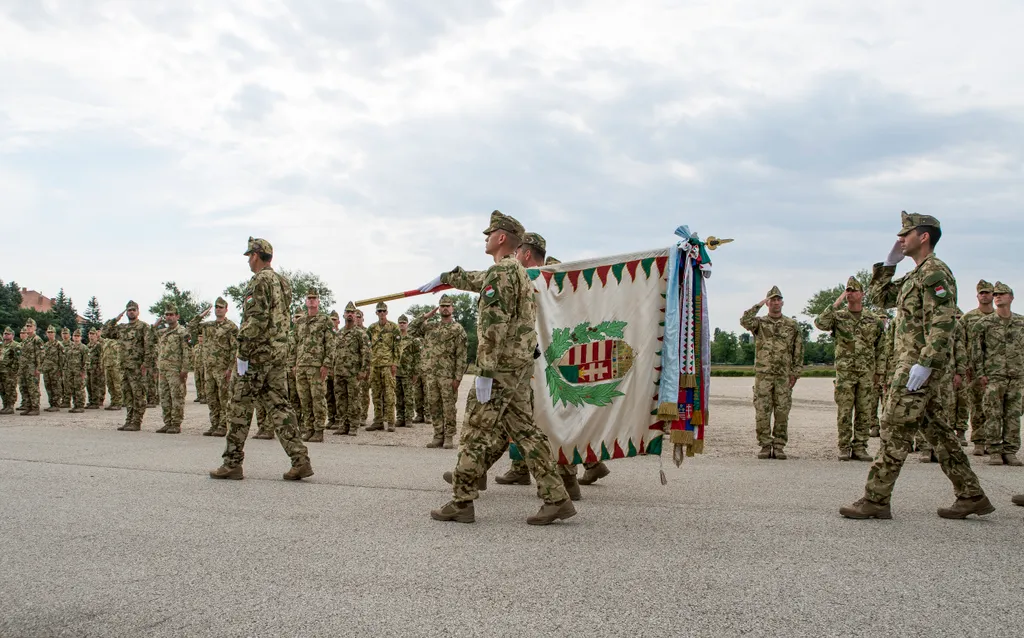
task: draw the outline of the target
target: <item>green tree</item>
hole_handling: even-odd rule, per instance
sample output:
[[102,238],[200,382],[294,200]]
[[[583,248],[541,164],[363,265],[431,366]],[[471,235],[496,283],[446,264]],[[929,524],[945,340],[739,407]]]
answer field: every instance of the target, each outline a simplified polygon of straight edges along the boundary
[[50,312],[53,317],[53,325],[59,330],[62,328],[67,328],[72,331],[77,330],[79,326],[77,321],[78,315],[74,307],[72,299],[65,294],[62,287],[54,301],[53,306]]
[[17,334],[24,322],[24,317],[20,311],[20,307],[22,302],[22,297],[19,286],[16,282],[12,281],[6,284],[0,279],[0,332],[3,327],[10,326]]
[[92,296],[88,301],[86,310],[83,316],[87,322],[86,327],[91,328],[100,329],[102,326],[102,316],[100,306],[96,297]]
[[711,344],[711,360],[713,364],[732,364],[740,351],[739,341],[734,333],[715,328],[714,337]]
[[[807,303],[802,312],[807,317],[817,317],[835,302],[845,290],[845,282],[835,286],[823,289],[814,294]],[[856,279],[860,282],[866,292],[871,279],[871,272],[864,268],[855,274]],[[872,303],[869,297],[865,294],[864,303],[865,308],[874,312],[882,313],[885,311]]]
[[[329,313],[335,302],[333,293],[320,276],[308,271],[296,270],[281,270],[277,272],[288,280],[292,288],[291,314],[300,311],[304,312],[306,293],[312,288],[318,289],[320,296],[320,311]],[[223,294],[234,302],[236,309],[241,312],[245,293],[249,280],[244,280],[235,285],[229,286],[225,289]]]
[[[467,355],[469,363],[475,363],[478,344],[477,329],[477,296],[469,293],[448,293],[453,302],[453,319],[465,328],[467,336]],[[411,321],[417,319],[437,306],[433,305],[422,304],[414,304],[406,312]],[[429,321],[438,321],[440,316],[436,315]]]
[[148,311],[153,315],[160,316],[164,315],[164,308],[169,304],[173,304],[177,307],[180,323],[185,324],[203,311],[211,303],[197,299],[195,293],[191,291],[181,291],[174,281],[170,282],[163,282],[164,293],[158,301],[149,307]]

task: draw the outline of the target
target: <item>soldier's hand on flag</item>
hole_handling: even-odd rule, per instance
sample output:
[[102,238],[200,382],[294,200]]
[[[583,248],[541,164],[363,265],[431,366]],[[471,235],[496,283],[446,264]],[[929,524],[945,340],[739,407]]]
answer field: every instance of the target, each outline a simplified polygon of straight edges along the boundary
[[441,279],[441,275],[439,275],[426,284],[420,287],[419,286],[419,291],[425,293],[429,293],[435,288],[442,284]]

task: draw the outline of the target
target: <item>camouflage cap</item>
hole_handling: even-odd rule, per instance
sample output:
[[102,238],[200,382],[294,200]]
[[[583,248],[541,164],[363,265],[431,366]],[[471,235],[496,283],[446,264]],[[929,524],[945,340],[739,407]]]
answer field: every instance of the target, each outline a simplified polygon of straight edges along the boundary
[[332,310],[330,314],[329,315],[332,319],[336,319],[341,318],[339,314],[336,310]]
[[99,334],[99,331],[95,328],[93,327],[88,330],[88,334],[90,335],[95,334]]
[[995,285],[993,290],[994,294],[998,295],[1005,294],[1013,295],[1013,290],[1007,285],[1001,282],[997,281]]
[[376,305],[376,310],[379,311],[387,311],[388,307],[386,303],[384,302],[378,302]]
[[408,317],[404,314],[401,314],[398,318],[398,323],[408,323],[409,321]]
[[562,263],[561,261],[553,257],[549,256],[548,256],[545,261],[545,266],[554,265],[556,265]]
[[164,314],[177,314],[178,310],[175,304],[171,303],[165,305],[164,310]]
[[67,327],[63,327],[61,330],[61,335],[66,334],[70,335],[72,333],[71,332]]
[[357,307],[355,305],[353,301],[349,301],[346,305],[344,311],[347,312],[355,312],[357,311]]
[[363,311],[357,308],[355,311],[355,316],[361,318],[365,315],[364,314]]
[[994,289],[993,284],[983,279],[978,282],[976,290],[977,290],[977,293],[993,293]]
[[441,306],[453,306],[453,300],[448,294],[443,294],[439,300],[438,305]]
[[242,255],[249,255],[253,253],[262,253],[270,255],[273,255],[273,250],[271,244],[267,240],[259,238],[254,238],[250,236],[248,240],[247,250]]
[[26,320],[26,321],[23,325],[23,327],[36,327],[36,322],[31,318],[30,318]]
[[320,295],[319,291],[315,288],[309,288],[305,296],[308,299],[312,298],[319,299]]
[[775,297],[784,298],[778,286],[773,286],[769,291],[766,296],[767,300]]
[[52,333],[50,332],[56,333],[55,327],[51,325],[47,327],[46,332],[48,333]]
[[488,235],[496,231],[501,230],[513,234],[518,238],[522,238],[525,232],[524,226],[512,217],[502,214],[500,211],[496,210],[491,213],[489,227],[482,233]]
[[546,241],[542,236],[537,233],[527,232],[522,237],[522,243],[525,245],[537,247],[541,252],[546,252]]
[[8,326],[4,328],[3,334],[9,334],[13,335],[14,333],[12,329]]
[[72,337],[80,337],[80,338],[84,336],[84,327],[83,329],[77,330],[72,334]]
[[215,302],[215,306],[220,307],[227,308],[228,304],[226,300],[222,297],[218,297]]
[[846,284],[846,291],[851,291],[862,292],[863,288],[862,284],[854,276],[850,276]]
[[139,309],[139,305],[133,300],[129,300],[125,306],[125,310],[133,310],[131,309],[137,310]]
[[902,210],[901,214],[902,228],[897,234],[899,236],[904,236],[910,233],[911,231],[920,226],[932,226],[940,229],[939,220],[929,215],[925,215],[914,213],[908,213]]

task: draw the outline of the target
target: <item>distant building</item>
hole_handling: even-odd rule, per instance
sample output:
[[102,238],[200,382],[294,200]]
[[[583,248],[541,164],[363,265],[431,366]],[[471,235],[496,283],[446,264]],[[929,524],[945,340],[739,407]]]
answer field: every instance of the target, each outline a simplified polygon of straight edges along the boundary
[[[54,303],[53,299],[46,297],[42,293],[22,287],[21,291],[22,301],[20,308],[25,309],[32,309],[41,312],[48,312],[53,309]],[[86,319],[79,315],[76,315],[76,322],[80,325],[84,325],[88,323]]]

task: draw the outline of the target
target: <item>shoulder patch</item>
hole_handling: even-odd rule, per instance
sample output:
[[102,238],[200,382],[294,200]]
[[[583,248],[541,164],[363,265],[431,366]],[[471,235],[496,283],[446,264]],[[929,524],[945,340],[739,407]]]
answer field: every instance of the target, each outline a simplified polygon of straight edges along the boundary
[[936,270],[924,276],[923,281],[924,286],[934,286],[935,284],[944,283],[946,278],[944,273],[940,270]]

